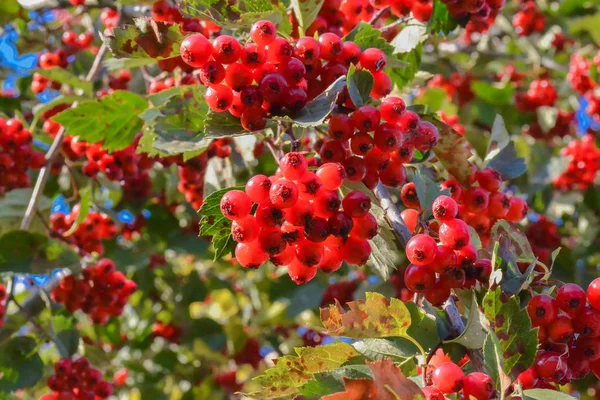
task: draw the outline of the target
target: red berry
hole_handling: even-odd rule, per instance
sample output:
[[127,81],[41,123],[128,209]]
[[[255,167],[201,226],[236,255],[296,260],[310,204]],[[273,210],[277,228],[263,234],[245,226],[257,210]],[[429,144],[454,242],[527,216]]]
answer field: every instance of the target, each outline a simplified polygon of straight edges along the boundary
[[305,225],[304,236],[310,241],[314,243],[319,243],[325,241],[330,234],[328,221],[324,218],[314,217],[307,221]]
[[342,42],[339,36],[335,34],[331,33],[323,33],[318,39],[320,47],[320,54],[321,58],[329,61],[333,61],[337,59],[343,54],[343,49]]
[[590,307],[586,307],[573,321],[574,327],[576,332],[580,334],[580,337],[592,338],[596,338],[600,337],[600,311]]
[[298,284],[304,284],[308,282],[314,278],[318,269],[314,267],[309,267],[305,265],[297,259],[294,259],[288,266],[288,273],[292,281]]
[[433,238],[424,234],[420,234],[412,237],[408,242],[406,246],[406,254],[408,259],[411,263],[420,266],[430,265],[436,257],[437,245]]
[[342,201],[342,206],[345,212],[353,218],[358,218],[363,216],[367,214],[371,207],[371,199],[365,194],[361,192],[357,191],[352,191],[346,195]]
[[556,300],[559,308],[568,314],[573,317],[575,316],[585,309],[586,301],[586,293],[580,286],[572,283],[569,283],[562,286],[557,293]]
[[351,117],[352,122],[355,128],[361,132],[368,132],[373,131],[379,126],[380,122],[380,115],[379,110],[373,106],[369,105],[361,107],[354,112]]
[[343,164],[346,174],[347,179],[352,182],[358,182],[362,181],[365,177],[367,173],[367,169],[364,161],[361,157],[355,156],[351,156],[346,159]]
[[308,164],[305,157],[301,153],[295,152],[288,153],[281,159],[279,164],[281,172],[286,179],[293,180],[298,180],[307,172],[308,168]]
[[441,243],[455,249],[459,249],[468,245],[470,241],[470,230],[468,225],[463,221],[459,219],[451,219],[443,222],[439,229],[439,239]]
[[256,269],[266,262],[268,258],[268,254],[264,251],[262,249],[257,239],[256,241],[248,243],[238,243],[235,250],[235,257],[238,263],[242,266],[246,268],[252,269]]
[[527,306],[528,313],[534,327],[541,326],[546,326],[552,323],[556,319],[558,311],[558,306],[555,300],[551,297],[544,294],[540,294],[531,298]]
[[270,200],[273,205],[278,208],[287,208],[293,206],[296,202],[298,198],[298,190],[295,184],[291,181],[284,179],[280,179],[272,184],[269,194]]
[[372,72],[372,73],[376,72],[381,71],[385,68],[387,59],[385,54],[382,50],[375,48],[367,48],[361,55],[359,59],[362,67]]
[[218,112],[222,112],[227,111],[232,104],[233,100],[233,95],[232,91],[230,87],[223,85],[219,84],[217,85],[213,85],[208,88],[204,97],[207,104],[213,111]]
[[432,375],[432,381],[435,387],[436,387],[442,392],[446,394],[455,393],[461,390],[464,384],[464,374],[460,367],[451,362],[444,362],[436,367]]
[[225,78],[227,85],[232,89],[238,91],[252,84],[253,78],[253,74],[251,69],[245,65],[240,63],[235,63],[229,65],[226,69],[226,73]]
[[241,219],[232,222],[231,233],[232,231],[232,237],[234,241],[244,243],[248,243],[254,241],[258,236],[260,230],[255,217],[249,215]]
[[463,394],[466,399],[473,397],[478,400],[488,400],[494,397],[495,390],[495,386],[490,376],[480,372],[473,372],[464,378]]
[[307,267],[315,267],[323,260],[324,254],[324,245],[320,243],[316,243],[309,240],[302,240],[296,244],[296,256],[299,262],[303,265]]
[[239,220],[249,215],[252,206],[252,203],[247,194],[239,190],[232,190],[224,194],[220,202],[220,210],[225,217],[231,220]]
[[260,20],[253,24],[250,31],[250,35],[253,41],[259,46],[263,47],[269,44],[274,41],[277,36],[276,26],[272,22],[265,20]]
[[266,253],[271,256],[276,255],[284,251],[286,247],[286,243],[282,232],[280,228],[275,227],[271,228],[262,228],[258,236],[258,241],[261,248]]
[[201,68],[207,63],[211,56],[213,49],[208,39],[201,34],[195,34],[187,37],[180,45],[180,51],[182,59],[189,65],[195,68]]
[[489,167],[475,173],[475,178],[481,187],[486,190],[491,192],[495,192],[499,190],[502,184],[502,177],[500,173],[496,170]]
[[269,198],[269,193],[271,186],[271,180],[264,175],[256,175],[250,179],[247,183],[245,187],[245,191],[246,193],[254,203],[259,204],[266,202]]
[[590,306],[594,308],[600,312],[600,278],[597,278],[589,284],[587,291],[587,295]]
[[349,117],[345,114],[336,114],[331,117],[329,121],[328,130],[329,135],[335,140],[346,140],[351,139],[354,132],[354,128]]
[[351,236],[347,239],[345,243],[342,247],[340,251],[343,258],[348,264],[353,265],[362,265],[366,263],[371,253],[371,247],[368,241],[356,238]]
[[288,84],[286,79],[281,74],[277,73],[269,73],[263,77],[259,84],[259,89],[262,96],[264,100],[271,102],[282,102],[284,94],[286,94],[288,90]]
[[341,186],[346,175],[345,169],[341,164],[337,163],[325,163],[318,168],[316,173],[317,177],[321,180],[324,188],[330,190],[336,190]]
[[391,96],[386,98],[382,101],[380,105],[380,109],[381,117],[386,121],[390,123],[397,123],[400,119],[403,113],[406,108],[406,105],[403,99],[399,97],[395,97]]
[[374,136],[374,142],[376,147],[383,152],[389,153],[398,150],[402,142],[402,134],[399,128],[394,124],[388,123],[384,123],[379,126],[375,131]]
[[377,221],[372,214],[369,213],[364,216],[353,220],[354,227],[350,234],[355,237],[369,240],[374,238],[377,234],[378,230],[378,226]]
[[337,211],[333,216],[329,217],[328,221],[328,225],[329,233],[334,236],[344,238],[348,237],[348,236],[353,229],[354,225],[353,219],[344,213]]
[[299,197],[310,200],[314,200],[319,193],[323,185],[322,181],[320,179],[314,172],[308,171],[297,181],[297,185],[299,193]]
[[277,37],[266,46],[267,53],[267,57],[268,61],[274,64],[278,64],[284,62],[288,60],[292,57],[294,49],[290,43],[286,39]]
[[280,225],[283,223],[283,214],[282,210],[276,207],[269,203],[261,203],[257,208],[255,213],[255,217],[257,222],[260,227],[272,227]]
[[222,35],[214,39],[212,43],[213,52],[212,53],[213,59],[217,62],[224,64],[232,64],[238,61],[242,53],[242,49],[240,44],[234,37],[226,35]]
[[351,149],[354,154],[363,156],[373,149],[374,143],[373,138],[367,133],[361,133],[354,134],[351,140]]
[[574,334],[574,330],[573,326],[571,322],[571,318],[566,315],[558,315],[552,323],[547,326],[547,330],[549,338],[552,342],[557,343],[568,343],[572,339]]
[[432,208],[433,216],[440,221],[444,221],[449,220],[456,218],[458,211],[458,205],[455,200],[448,196],[441,195],[433,202]]
[[414,292],[421,293],[425,292],[433,288],[436,280],[435,273],[427,266],[422,266],[411,264],[405,269],[404,280],[405,284],[408,289]]

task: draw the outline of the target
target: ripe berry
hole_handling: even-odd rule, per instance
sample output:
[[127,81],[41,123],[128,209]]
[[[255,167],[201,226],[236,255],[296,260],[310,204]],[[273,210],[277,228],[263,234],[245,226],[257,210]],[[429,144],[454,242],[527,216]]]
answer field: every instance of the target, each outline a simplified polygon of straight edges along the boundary
[[573,321],[574,327],[576,332],[580,334],[580,337],[595,338],[600,337],[600,311],[590,307],[586,307]]
[[329,218],[335,214],[339,209],[341,202],[338,195],[335,191],[325,189],[321,189],[313,201],[314,211],[316,215],[322,218]]
[[318,269],[314,267],[308,267],[298,260],[293,260],[288,266],[288,273],[293,282],[297,284],[304,284],[308,282],[314,278]]
[[404,277],[404,281],[407,288],[413,292],[422,293],[427,291],[433,288],[436,280],[434,271],[427,266],[422,266],[410,264],[405,271]]
[[220,202],[220,210],[225,217],[231,220],[239,220],[249,215],[252,205],[251,201],[247,194],[239,190],[232,190],[224,194]]
[[342,247],[340,251],[343,258],[348,264],[353,265],[362,265],[366,263],[371,253],[371,247],[368,241],[356,238],[351,236],[347,239],[345,243]]
[[455,200],[448,196],[441,195],[433,202],[432,208],[433,216],[437,219],[442,222],[456,218],[458,211],[458,205]]
[[485,211],[488,207],[489,203],[489,192],[481,188],[471,188],[464,193],[463,199],[463,203],[470,212],[475,213],[481,213]]
[[542,326],[546,326],[552,323],[556,318],[558,311],[558,306],[555,300],[551,297],[544,294],[540,294],[531,298],[527,306],[528,313],[534,327]]
[[321,158],[323,162],[328,162],[341,163],[346,159],[348,151],[344,142],[337,140],[327,142],[322,146],[319,153]]
[[573,326],[571,322],[571,318],[566,315],[558,315],[556,319],[547,327],[548,335],[550,340],[555,343],[568,343],[572,339],[574,334],[574,330]]
[[240,44],[234,37],[226,35],[222,35],[213,40],[212,45],[213,50],[212,55],[214,60],[222,64],[232,64],[238,61],[242,53],[242,49]]
[[596,278],[595,280],[591,282],[587,290],[587,295],[590,306],[594,308],[600,312],[600,278]]
[[286,179],[293,180],[297,180],[301,178],[306,172],[308,168],[308,164],[305,157],[301,153],[295,152],[288,153],[281,159],[279,164],[281,172]]
[[235,250],[235,257],[238,263],[242,266],[246,268],[252,269],[256,269],[266,262],[268,258],[268,254],[262,250],[260,245],[257,240],[249,243],[238,243]]
[[341,186],[346,175],[345,169],[341,164],[337,163],[325,163],[318,168],[316,174],[322,183],[324,188],[330,190],[336,190]]
[[267,54],[265,49],[253,43],[247,43],[243,48],[241,56],[241,62],[246,66],[252,70],[255,70],[259,67],[265,65],[267,58]]
[[314,38],[306,36],[306,37],[301,38],[296,42],[296,46],[294,50],[294,56],[301,60],[305,65],[313,64],[313,62],[318,61],[320,57],[320,45]]
[[269,257],[269,261],[276,266],[282,266],[289,265],[296,257],[295,246],[287,245],[283,251],[278,254]]
[[352,138],[354,131],[353,125],[351,123],[351,119],[345,114],[336,114],[331,117],[329,121],[328,130],[329,135],[335,140],[347,140]]
[[321,270],[327,273],[331,273],[339,270],[342,265],[343,261],[342,256],[339,249],[332,249],[327,246],[327,241],[326,244],[324,247],[324,256],[321,262],[318,266]]
[[298,198],[298,191],[296,185],[291,181],[284,179],[280,179],[273,183],[270,190],[269,195],[270,200],[273,205],[278,208],[287,208],[293,206],[296,202]]
[[464,384],[464,374],[460,367],[451,362],[444,362],[436,367],[432,375],[432,381],[435,387],[436,387],[442,392],[446,394],[455,393],[461,390]]
[[510,206],[510,199],[503,193],[501,192],[491,193],[490,196],[488,210],[488,215],[493,218],[497,218],[500,219],[505,217],[509,210]]
[[367,214],[371,207],[371,201],[369,197],[365,194],[361,192],[357,191],[352,191],[346,195],[342,201],[342,206],[345,212],[353,218],[358,218],[363,216]]
[[330,235],[328,221],[324,218],[318,217],[314,217],[307,221],[305,225],[304,236],[312,242],[317,243],[323,242]]
[[254,216],[249,215],[241,219],[233,221],[231,229],[232,235],[233,240],[237,242],[244,243],[248,243],[254,241],[258,236],[260,230],[256,220]]
[[578,285],[571,283],[569,283],[562,286],[557,292],[556,301],[560,309],[573,317],[575,316],[585,309],[586,301],[586,295],[584,290]]
[[299,197],[310,200],[314,200],[319,193],[323,185],[322,181],[320,179],[314,172],[308,171],[297,181],[297,185],[299,193]]
[[263,129],[266,127],[267,121],[265,112],[263,110],[254,108],[250,108],[243,111],[241,115],[240,121],[243,128],[247,131],[251,132]]
[[379,126],[381,117],[379,111],[374,106],[366,105],[361,107],[354,112],[351,117],[352,122],[355,128],[361,132],[368,132],[373,131]]
[[470,233],[469,226],[463,221],[459,219],[451,219],[444,222],[439,229],[439,239],[441,243],[450,247],[456,250],[468,245],[470,241]]
[[381,50],[376,48],[367,48],[361,55],[359,59],[362,67],[368,70],[373,73],[376,72],[381,71],[385,68],[386,64],[386,57],[385,53]]
[[294,48],[285,38],[276,38],[266,46],[267,53],[267,57],[268,61],[274,64],[278,64],[284,62],[288,60],[292,57]]
[[409,261],[414,265],[423,266],[430,264],[434,261],[437,250],[437,244],[433,238],[424,234],[420,234],[412,237],[408,242],[406,246],[406,254]]
[[283,95],[287,93],[288,88],[288,84],[286,79],[281,74],[277,73],[269,73],[263,77],[259,84],[259,89],[262,96],[264,100],[271,102],[275,102],[283,100]]
[[257,175],[253,177],[246,183],[245,190],[246,193],[254,203],[259,204],[266,202],[269,198],[269,193],[271,186],[271,180],[267,176],[263,175]]
[[372,149],[374,145],[373,139],[368,133],[364,133],[360,132],[362,133],[357,133],[352,137],[351,142],[351,149],[354,154],[362,156],[366,155]]
[[344,238],[348,237],[348,236],[353,229],[354,225],[353,219],[344,213],[338,211],[332,216],[328,219],[328,225],[329,233],[334,236]]
[[358,182],[362,181],[365,177],[367,173],[367,169],[364,161],[361,157],[355,156],[351,156],[346,159],[343,164],[346,173],[346,177],[349,181],[354,182]]
[[558,382],[566,376],[568,372],[568,368],[566,360],[564,360],[560,354],[552,352],[542,352],[538,354],[535,364],[536,372],[539,377],[549,382]]
[[312,204],[307,200],[300,197],[295,204],[291,207],[283,210],[284,217],[287,222],[295,226],[304,226],[309,219],[314,215],[314,209]]
[[376,147],[383,152],[389,153],[398,150],[402,142],[402,134],[399,128],[394,124],[388,123],[384,123],[379,126],[375,131],[374,136],[374,142]]
[[363,239],[369,240],[374,238],[377,234],[378,230],[378,226],[377,221],[372,214],[369,213],[364,216],[353,220],[354,227],[351,232],[351,235],[358,238]]
[[380,109],[381,117],[386,121],[390,123],[397,123],[400,119],[403,113],[406,108],[406,105],[403,99],[399,97],[395,97],[391,96],[386,98],[382,101],[380,105]]
[[253,74],[250,68],[243,64],[239,63],[235,63],[229,65],[226,70],[225,80],[228,86],[232,89],[238,91],[252,84],[253,78]]
[[335,34],[331,33],[323,33],[318,39],[319,44],[320,48],[320,54],[321,58],[330,61],[336,60],[343,52],[342,42],[339,36]]
[[256,220],[259,226],[264,228],[269,227],[280,226],[283,222],[283,214],[282,210],[276,207],[269,203],[266,202],[259,205],[256,210],[255,215]]
[[266,228],[261,230],[258,236],[258,241],[262,250],[268,254],[272,256],[281,253],[286,247],[286,243],[284,239],[283,234],[280,228],[275,227],[271,228]]
[[482,188],[491,192],[495,192],[499,190],[502,184],[502,177],[500,173],[496,170],[489,167],[475,173],[475,178],[479,184]]
[[222,64],[214,61],[209,61],[200,68],[199,75],[200,79],[203,84],[208,86],[221,83],[225,78],[226,73],[224,68]]
[[298,260],[302,264],[307,267],[314,267],[318,265],[323,259],[324,255],[324,245],[320,243],[316,243],[309,240],[303,240],[298,242],[296,246],[296,256]]
[[278,71],[280,73],[284,76],[290,85],[297,85],[301,83],[306,75],[306,69],[303,63],[299,59],[295,58],[291,58],[288,60],[284,61],[279,64]]
[[413,182],[409,182],[402,187],[400,195],[402,201],[406,207],[411,208],[420,209],[420,204],[415,185]]
[[232,91],[229,87],[224,85],[218,84],[219,85],[214,85],[208,88],[204,97],[207,104],[213,111],[218,112],[222,112],[227,111],[232,104],[233,100],[233,95]]
[[252,40],[258,45],[262,47],[266,46],[272,42],[277,37],[277,33],[275,25],[271,22],[266,20],[260,20],[253,24],[250,31],[250,35]]
[[480,372],[473,372],[465,377],[464,382],[463,390],[463,394],[466,400],[472,397],[478,400],[488,400],[492,398],[495,392],[495,386],[490,376]]
[[189,65],[195,68],[201,68],[207,63],[211,56],[213,49],[210,42],[201,34],[195,34],[187,37],[180,45],[180,51],[182,59]]

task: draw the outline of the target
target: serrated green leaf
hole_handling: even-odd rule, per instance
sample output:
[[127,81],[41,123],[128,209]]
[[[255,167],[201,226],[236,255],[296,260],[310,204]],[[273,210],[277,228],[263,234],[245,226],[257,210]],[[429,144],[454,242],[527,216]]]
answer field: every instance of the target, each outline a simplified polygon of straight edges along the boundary
[[487,373],[493,381],[496,388],[501,388],[505,379],[503,379],[504,373],[504,366],[502,352],[500,342],[494,333],[490,333],[485,339],[483,350],[484,364],[485,364]]
[[239,119],[227,112],[220,113],[212,112],[208,112],[206,119],[205,131],[206,137],[214,139],[218,138],[243,136],[252,134],[253,133],[244,129],[241,124]]
[[317,16],[325,0],[291,0],[291,5],[297,20],[300,27],[304,31],[310,26]]
[[387,67],[385,71],[388,75],[395,86],[399,89],[403,88],[414,80],[416,74],[419,70],[422,58],[423,48],[422,44],[418,44],[414,49],[409,52],[394,54],[394,59],[401,63],[402,67],[396,67],[388,62]]
[[142,120],[137,116],[148,108],[147,101],[139,95],[126,91],[118,90],[98,100],[82,102],[78,107],[66,110],[53,117],[53,120],[64,126],[68,135],[78,136],[81,140],[92,143],[102,142],[102,147],[110,151],[120,150],[132,144],[135,137],[142,127]]
[[144,66],[152,65],[157,63],[157,59],[149,58],[111,58],[104,61],[104,64],[109,71],[138,68]]
[[70,329],[68,330],[63,330],[57,334],[57,342],[60,342],[61,346],[60,345],[59,351],[62,357],[70,357],[76,353],[78,349],[80,337],[80,332],[76,329]]
[[198,212],[201,218],[200,223],[200,236],[212,236],[213,246],[215,250],[214,260],[218,259],[229,252],[233,252],[235,248],[235,243],[231,236],[231,221],[223,216],[220,210],[220,202],[224,194],[232,190],[244,190],[244,186],[223,189],[215,192],[205,198],[202,206]]
[[433,6],[433,10],[432,15],[430,21],[429,19],[428,31],[436,33],[440,33],[446,35],[453,31],[458,25],[456,21],[449,13],[447,7],[442,0],[434,0]]
[[409,354],[402,349],[395,345],[395,343],[390,340],[384,339],[363,339],[352,344],[355,349],[370,360],[379,360],[385,358],[389,358],[398,362],[414,356],[416,354]]
[[426,210],[427,213],[430,214],[432,205],[436,198],[443,194],[447,195],[451,192],[447,189],[442,191],[440,184],[434,178],[430,170],[418,164],[414,174],[414,182],[421,207],[422,210]]
[[503,362],[503,371],[514,380],[519,373],[531,366],[535,358],[538,344],[537,339],[537,329],[533,328],[526,310],[520,308],[519,302],[517,297],[503,293],[501,287],[488,291],[482,302],[483,311],[491,329],[490,333],[496,336],[500,347],[495,352],[500,352]]
[[17,231],[9,231],[0,236],[0,271],[4,272],[27,273],[46,273],[56,268],[65,268],[78,269],[80,265],[80,258],[70,246],[58,240],[50,239],[45,235],[19,230]]
[[472,292],[471,295],[471,303],[468,309],[469,313],[465,329],[461,335],[454,339],[444,342],[447,343],[457,343],[469,349],[481,349],[484,345],[487,335],[487,331],[485,327],[485,319],[479,309],[476,293]]
[[63,68],[58,67],[54,67],[49,69],[37,69],[35,72],[55,82],[67,85],[74,89],[81,89],[84,94],[88,96],[93,96],[93,83],[79,78],[67,70]]
[[364,69],[357,71],[353,64],[351,65],[348,71],[347,78],[347,87],[350,98],[355,106],[360,107],[367,103],[370,98],[370,94],[373,87],[374,81],[373,75],[369,71]]
[[523,391],[523,399],[526,400],[572,400],[576,398],[567,394],[556,390],[546,389],[530,389]]
[[147,17],[134,19],[135,25],[126,25],[114,27],[109,35],[101,35],[101,38],[115,58],[158,59],[165,59],[174,57],[180,55],[180,43],[184,39],[178,24],[169,24],[155,21],[154,19]]

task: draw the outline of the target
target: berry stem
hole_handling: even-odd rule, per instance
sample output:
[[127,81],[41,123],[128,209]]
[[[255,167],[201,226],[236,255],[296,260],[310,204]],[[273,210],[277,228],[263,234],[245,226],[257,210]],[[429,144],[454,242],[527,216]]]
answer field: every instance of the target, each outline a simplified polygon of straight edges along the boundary
[[368,23],[368,24],[372,25],[374,24],[386,14],[390,9],[389,5],[388,7],[383,8],[376,12]]
[[[39,199],[43,192],[50,173],[50,167],[54,159],[59,152],[66,134],[64,127],[61,127],[45,157],[46,163],[40,170],[35,186],[20,227],[23,230],[28,230],[32,222]],[[89,82],[93,81],[100,70],[101,64],[103,59],[107,53],[108,49],[104,43],[99,49],[92,66],[85,79],[85,80]],[[79,102],[74,102],[72,108],[76,107]]]

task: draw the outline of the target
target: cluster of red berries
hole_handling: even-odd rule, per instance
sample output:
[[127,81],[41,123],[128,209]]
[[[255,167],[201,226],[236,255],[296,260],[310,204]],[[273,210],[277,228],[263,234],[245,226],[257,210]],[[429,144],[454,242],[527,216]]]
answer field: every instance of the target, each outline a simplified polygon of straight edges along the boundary
[[337,162],[344,166],[348,180],[354,182],[362,181],[369,189],[373,189],[379,181],[388,187],[398,187],[406,182],[406,171],[403,164],[411,161],[415,149],[425,153],[435,147],[439,140],[439,132],[431,122],[421,120],[417,114],[407,109],[403,100],[398,97],[391,96],[384,99],[378,108],[370,105],[362,106],[350,114],[339,113],[331,116],[328,122],[328,133],[331,139],[318,144],[317,149],[323,162]]
[[596,278],[589,286],[586,293],[580,286],[572,283],[565,284],[559,288],[554,298],[546,294],[538,294],[531,298],[527,306],[527,310],[533,326],[539,328],[538,335],[541,346],[538,351],[534,365],[520,375],[518,379],[524,388],[555,388],[556,384],[565,384],[573,380],[582,379],[592,371],[600,379],[600,278]]
[[259,365],[263,358],[260,354],[261,347],[259,342],[254,338],[248,338],[245,343],[244,347],[233,356],[234,360],[238,366],[245,364],[251,364],[255,369],[259,367]]
[[571,56],[567,78],[572,88],[581,94],[585,94],[597,85],[591,75],[592,70],[591,65],[591,61],[580,54],[575,53]]
[[[233,239],[238,243],[235,252],[236,260],[244,267],[254,269],[259,267],[269,259],[275,266],[287,266],[291,279],[298,284],[306,283],[316,276],[317,268],[329,273],[338,270],[344,261],[352,265],[363,265],[370,256],[371,248],[368,240],[374,237],[378,230],[377,220],[370,214],[371,200],[366,194],[356,191],[351,192],[342,197],[337,193],[346,175],[344,167],[337,163],[325,163],[314,172],[308,171],[308,162],[302,154],[293,151],[282,158],[277,174],[271,177],[256,175],[247,182],[245,191],[233,190],[226,193],[221,200],[220,209],[224,216],[233,221],[231,229]],[[251,216],[254,202],[256,210]]]
[[490,376],[480,372],[475,372],[465,375],[460,366],[450,361],[445,361],[437,365],[427,377],[429,385],[421,389],[427,400],[441,400],[446,398],[446,395],[458,393],[462,393],[465,399],[488,400],[495,398],[496,392],[494,383]]
[[468,103],[475,98],[475,93],[471,90],[471,85],[473,78],[470,74],[457,72],[451,74],[449,79],[445,78],[443,75],[437,74],[427,83],[427,87],[436,88],[441,88],[445,90],[449,99],[453,100],[456,95],[456,100],[460,106],[462,106]]
[[[69,64],[68,59],[69,53],[63,49],[60,49],[55,52],[49,52],[41,54],[39,58],[38,63],[41,69],[48,69],[56,67],[66,68]],[[49,84],[51,88],[57,90],[61,88],[61,84],[57,82],[54,82],[38,73],[34,73],[31,85],[31,88],[34,93],[39,93],[46,89]],[[90,37],[90,43],[93,37]]]
[[121,271],[116,271],[114,262],[109,259],[101,259],[97,263],[82,270],[80,279],[72,275],[65,276],[52,292],[52,297],[55,302],[62,304],[72,313],[80,309],[91,317],[92,321],[96,324],[106,324],[111,316],[120,316],[129,298],[137,289],[136,283],[128,279]]
[[171,343],[179,343],[182,333],[182,329],[178,326],[173,323],[165,323],[158,321],[153,324],[152,329],[152,335],[155,337],[160,337]]
[[372,48],[362,51],[354,42],[343,42],[338,35],[331,33],[322,34],[318,40],[305,36],[293,44],[278,36],[275,26],[270,21],[259,21],[253,25],[250,34],[253,42],[242,46],[233,36],[221,35],[211,42],[199,33],[189,36],[181,43],[181,55],[185,62],[198,69],[202,83],[208,87],[205,97],[208,106],[215,112],[229,112],[240,119],[243,127],[251,131],[265,128],[268,115],[294,112],[300,110],[311,100],[339,77],[346,75],[351,64],[358,65],[374,74],[375,85],[371,94],[373,98],[380,98],[388,94],[392,88],[391,79],[382,71],[386,64],[386,55],[379,49]]
[[101,371],[92,367],[87,358],[82,357],[74,361],[69,358],[63,358],[54,364],[54,370],[55,374],[49,377],[47,381],[47,386],[54,392],[43,396],[39,400],[67,400],[90,399],[102,399],[107,398],[113,394],[113,385],[104,380]]
[[217,25],[210,21],[184,17],[176,6],[172,5],[167,0],[158,0],[153,3],[151,13],[152,18],[157,21],[169,24],[179,24],[182,32],[195,32],[200,33],[208,37],[215,33],[220,32],[221,28]]
[[35,169],[39,169],[44,165],[45,161],[43,153],[34,151],[32,147],[32,135],[30,131],[24,128],[20,120],[13,118],[7,120],[0,117],[0,196],[12,189],[30,187],[30,178],[26,171],[30,168]]
[[578,140],[571,140],[568,145],[560,150],[561,156],[570,158],[566,169],[559,176],[554,179],[553,183],[556,188],[560,190],[579,190],[583,191],[594,184],[597,172],[600,170],[600,151],[595,143],[595,137],[589,133]]
[[[8,294],[6,289],[4,285],[0,283],[0,303],[5,301],[7,298]],[[4,323],[4,318],[6,311],[6,304],[0,304],[0,327],[1,329]]]
[[77,247],[80,254],[84,255],[93,253],[104,254],[104,249],[103,240],[110,240],[116,236],[117,232],[117,226],[108,215],[95,211],[90,211],[86,217],[77,227],[71,235],[65,236],[77,219],[79,214],[79,205],[75,205],[68,215],[61,212],[53,213],[50,218],[50,224],[52,229],[51,236],[60,236],[64,240]]
[[437,229],[439,246],[431,235],[423,234],[417,234],[410,239],[406,246],[406,254],[410,264],[406,269],[404,275],[404,285],[412,292],[423,294],[426,299],[434,305],[438,306],[442,304],[449,298],[452,289],[472,287],[477,280],[486,285],[491,273],[491,261],[486,259],[477,260],[477,250],[471,240],[471,235],[469,227],[466,222],[458,218],[459,206],[455,200],[449,196],[441,195],[435,201],[432,208],[434,217],[441,223]]
[[466,24],[465,28],[467,36],[476,32],[481,33],[487,31],[494,21],[504,5],[505,0],[489,0],[467,1],[443,0],[446,5],[451,16],[462,24]]
[[540,33],[544,31],[545,27],[545,19],[543,14],[538,9],[535,0],[523,0],[519,7],[519,11],[513,16],[512,22],[516,29],[516,32],[521,36],[528,36],[534,33]]
[[551,258],[551,253],[561,245],[561,236],[559,232],[558,227],[553,221],[542,215],[535,223],[529,225],[526,230],[526,234],[535,256],[543,263],[548,264]]
[[94,38],[93,33],[89,32],[82,33],[78,35],[75,31],[71,30],[66,30],[62,36],[62,42],[67,46],[75,50],[85,49],[89,47],[92,42]]
[[546,132],[544,132],[537,118],[530,124],[524,127],[523,132],[524,133],[538,140],[550,139],[556,137],[562,138],[563,137],[573,135],[575,132],[575,127],[574,123],[575,119],[575,113],[571,111],[558,110],[554,126]]
[[515,103],[517,110],[525,112],[535,112],[538,107],[545,106],[554,106],[558,96],[556,89],[550,80],[546,77],[542,77],[531,82],[527,91],[518,93],[515,94]]

